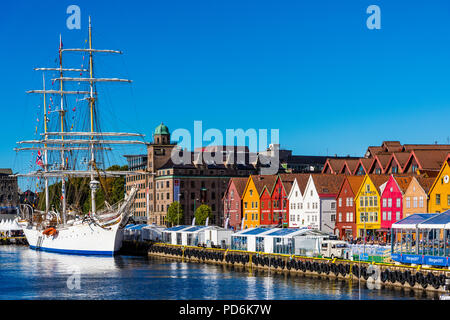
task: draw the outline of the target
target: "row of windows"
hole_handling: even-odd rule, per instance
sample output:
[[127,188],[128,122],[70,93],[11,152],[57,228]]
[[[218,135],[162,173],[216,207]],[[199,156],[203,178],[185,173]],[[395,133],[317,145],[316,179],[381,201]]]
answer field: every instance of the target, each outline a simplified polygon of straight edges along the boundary
[[360,207],[374,207],[378,206],[378,200],[377,196],[361,196],[360,199]]
[[[353,207],[353,199],[352,197],[348,197],[344,199],[346,199],[346,206],[349,207]],[[342,198],[339,198],[338,201],[338,206],[341,207],[342,207]]]
[[[383,198],[383,207],[386,207],[391,208],[393,204],[392,205],[392,201],[393,199],[391,198]],[[396,207],[399,208],[401,207],[401,198],[397,198],[396,201]]]
[[[413,197],[413,208],[419,208],[417,207],[423,208],[424,206],[424,197],[420,196],[422,197]],[[406,202],[405,200],[406,208],[411,208],[411,199],[410,197],[406,197]]]
[[[385,212],[387,211],[383,211],[382,215],[382,219],[385,221],[392,221],[392,213],[391,211]],[[401,215],[400,211],[397,211],[396,213],[396,217],[395,221],[399,221],[401,219]]]
[[[435,201],[436,205],[440,205],[441,203],[441,196],[440,194],[436,194]],[[450,206],[450,195],[447,195],[447,205]]]
[[378,213],[376,212],[362,212],[359,217],[360,223],[365,222],[377,222],[378,220]]
[[[347,212],[346,214],[346,218],[344,222],[353,222],[353,212]],[[343,213],[341,212],[339,212],[338,217],[338,222],[343,222],[342,217],[343,219]]]

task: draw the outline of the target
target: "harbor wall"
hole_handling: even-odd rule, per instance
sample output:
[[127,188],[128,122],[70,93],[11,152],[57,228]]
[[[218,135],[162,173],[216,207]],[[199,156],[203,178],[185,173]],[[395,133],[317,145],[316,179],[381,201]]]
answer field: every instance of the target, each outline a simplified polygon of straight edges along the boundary
[[155,243],[149,246],[148,255],[156,257],[179,259],[185,262],[202,263],[238,266],[245,268],[254,268],[281,272],[296,273],[327,278],[336,278],[350,281],[355,280],[378,286],[392,286],[420,290],[446,292],[445,280],[450,277],[450,269],[431,268],[422,266],[404,265],[396,263],[382,263],[322,258],[307,257],[291,255],[262,253],[236,250],[198,247],[175,245],[159,243]]

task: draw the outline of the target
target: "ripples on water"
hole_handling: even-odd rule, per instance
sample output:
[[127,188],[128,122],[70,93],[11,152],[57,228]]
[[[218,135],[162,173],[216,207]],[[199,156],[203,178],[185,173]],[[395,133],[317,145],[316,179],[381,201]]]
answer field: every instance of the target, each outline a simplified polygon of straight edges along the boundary
[[[410,290],[387,288],[369,290],[363,282],[359,291],[358,282],[352,284],[346,281],[314,278],[301,275],[292,275],[262,271],[252,271],[230,267],[192,263],[185,263],[163,259],[127,256],[105,257],[79,256],[34,251],[22,246],[0,246],[0,299],[119,299],[204,300],[352,300],[371,300],[438,299],[436,294]],[[67,283],[69,277],[73,276],[74,271],[79,271],[80,279],[80,289],[69,290]]]

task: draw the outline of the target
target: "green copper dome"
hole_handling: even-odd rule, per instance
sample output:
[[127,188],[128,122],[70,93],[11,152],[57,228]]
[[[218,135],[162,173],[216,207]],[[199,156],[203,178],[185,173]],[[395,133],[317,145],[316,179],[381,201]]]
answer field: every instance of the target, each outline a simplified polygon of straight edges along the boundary
[[158,126],[157,126],[154,132],[154,135],[168,135],[170,134],[169,131],[168,127],[166,126],[162,123]]

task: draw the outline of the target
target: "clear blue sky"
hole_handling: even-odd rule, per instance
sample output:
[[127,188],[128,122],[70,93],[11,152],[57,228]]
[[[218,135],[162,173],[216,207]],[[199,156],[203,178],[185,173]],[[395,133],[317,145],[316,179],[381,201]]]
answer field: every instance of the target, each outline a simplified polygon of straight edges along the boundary
[[[0,167],[14,167],[16,154],[13,150],[16,140],[33,138],[38,100],[25,94],[25,90],[41,87],[41,76],[31,69],[36,66],[53,65],[61,32],[65,48],[83,46],[87,33],[88,15],[93,17],[95,47],[124,50],[124,55],[101,66],[106,73],[118,70],[134,81],[131,88],[111,90],[108,97],[116,112],[115,129],[141,131],[150,138],[152,130],[162,121],[172,130],[178,128],[193,130],[194,120],[203,120],[203,128],[234,129],[279,129],[282,147],[293,149],[296,154],[362,156],[368,145],[380,145],[383,140],[399,140],[403,143],[446,143],[450,133],[450,3],[446,1],[351,0],[341,1],[192,0],[138,1],[9,1],[1,4],[0,31],[2,46],[0,56],[2,75],[0,79],[2,118],[2,138],[0,142]],[[81,9],[81,30],[69,30],[66,26],[66,7],[76,3]],[[373,3],[381,8],[381,30],[369,30],[366,26],[366,8]]]

